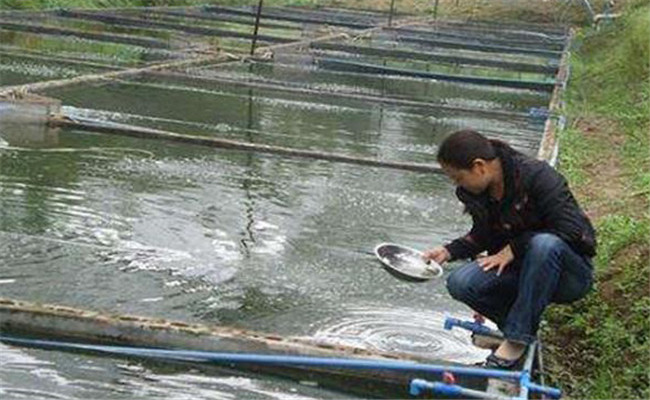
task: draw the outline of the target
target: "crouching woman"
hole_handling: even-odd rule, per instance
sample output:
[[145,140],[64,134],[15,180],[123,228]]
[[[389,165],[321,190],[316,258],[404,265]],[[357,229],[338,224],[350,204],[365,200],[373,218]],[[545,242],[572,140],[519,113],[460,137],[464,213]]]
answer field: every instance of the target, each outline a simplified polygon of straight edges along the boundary
[[457,184],[456,195],[472,218],[473,224],[469,233],[444,245],[425,251],[424,257],[439,263],[470,258],[474,260],[455,270],[448,276],[447,287],[451,296],[495,322],[506,338],[488,358],[485,365],[501,368],[515,368],[525,352],[526,345],[535,339],[542,314],[549,303],[569,303],[584,297],[592,285],[592,258],[595,254],[595,232],[590,222],[575,200],[564,178],[546,162],[534,159],[516,151],[503,142],[489,139],[474,131],[466,130],[453,133],[441,144],[437,157],[445,173]]

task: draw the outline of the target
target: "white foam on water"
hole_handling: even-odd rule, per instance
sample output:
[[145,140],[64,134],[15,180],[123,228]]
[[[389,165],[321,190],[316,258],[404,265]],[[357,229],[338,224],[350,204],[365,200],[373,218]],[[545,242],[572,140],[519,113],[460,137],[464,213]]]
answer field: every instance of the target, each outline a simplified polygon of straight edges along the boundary
[[333,344],[340,344],[380,351],[413,353],[418,355],[450,361],[465,363],[471,363],[483,360],[488,353],[471,345],[469,332],[458,330],[444,330],[444,324],[445,314],[438,311],[428,311],[406,308],[362,307],[345,308],[342,316],[337,316],[335,320],[323,321],[313,325],[321,326],[309,337],[318,341]]

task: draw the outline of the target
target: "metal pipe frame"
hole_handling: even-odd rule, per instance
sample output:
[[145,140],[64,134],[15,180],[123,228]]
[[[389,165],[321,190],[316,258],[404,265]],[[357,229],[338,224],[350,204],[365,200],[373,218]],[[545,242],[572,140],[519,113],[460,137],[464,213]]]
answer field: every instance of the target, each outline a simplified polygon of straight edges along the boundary
[[[525,400],[529,398],[529,393],[534,392],[541,393],[550,397],[557,399],[561,397],[562,392],[558,389],[536,384],[531,381],[532,370],[536,356],[539,350],[539,343],[536,338],[532,343],[529,344],[526,352],[526,356],[519,380],[520,391],[518,397],[508,399],[513,400]],[[472,321],[466,321],[446,316],[444,324],[444,330],[450,330],[454,327],[460,327],[476,334],[503,339],[504,337],[503,333],[489,328],[478,322]],[[425,381],[420,381],[410,384],[416,386],[413,390],[419,393],[423,390],[433,390],[443,394],[469,394],[458,390],[465,389],[452,384],[453,387],[446,386]]]
[[374,64],[356,62],[330,58],[321,58],[316,61],[320,67],[333,70],[354,72],[376,74],[390,74],[423,78],[435,79],[473,84],[538,90],[551,92],[555,85],[555,80],[521,80],[501,78],[494,78],[464,75],[455,75],[440,73],[435,73],[424,71],[386,67]]
[[[347,11],[341,13],[341,10],[327,9],[319,8],[321,7],[312,8],[296,6],[275,6],[266,8],[274,14],[283,14],[281,13],[303,16],[320,19],[324,18],[347,22],[355,22],[368,23],[372,25],[377,25],[382,23],[385,21],[387,13],[385,11],[374,15],[361,15],[358,13],[354,13]],[[397,16],[396,12],[393,16]]]
[[458,65],[458,64],[494,67],[515,71],[554,74],[557,72],[558,65],[547,65],[530,63],[505,61],[474,57],[455,56],[429,52],[421,52],[410,50],[393,49],[351,45],[338,43],[324,42],[311,44],[311,48],[322,50],[340,51],[349,53],[383,57],[389,57],[415,59],[425,61],[435,62]]
[[513,37],[530,37],[531,34],[536,36],[542,33],[552,37],[560,38],[565,37],[568,31],[568,27],[562,26],[557,27],[557,24],[539,23],[530,23],[502,22],[479,21],[459,20],[438,21],[438,23],[450,26],[459,26],[465,29],[471,29],[477,32],[484,33],[497,32],[501,34],[506,34]]
[[244,87],[264,89],[290,93],[309,94],[317,96],[328,96],[365,101],[370,101],[382,104],[424,108],[428,110],[436,110],[459,113],[466,113],[476,116],[478,115],[496,118],[518,119],[524,121],[529,121],[530,117],[529,113],[510,111],[488,110],[475,108],[457,107],[423,101],[404,99],[386,96],[350,93],[344,93],[283,85],[262,81],[240,80],[228,78],[206,77],[202,77],[163,71],[151,73],[155,76],[167,77],[200,83],[219,83],[228,84],[237,87]]
[[[326,24],[334,26],[339,26],[361,30],[370,28],[377,25],[366,23],[360,23],[346,22],[334,19],[321,18],[290,15],[282,15],[278,13],[272,13],[267,10],[261,15],[265,18],[279,20],[283,20],[302,23],[310,23],[322,25]],[[248,15],[252,16],[255,15],[253,11],[249,11],[244,9],[230,7],[216,6],[205,6],[205,10],[209,12],[222,13],[229,13],[239,15]]]
[[386,32],[388,36],[393,38],[398,41],[415,43],[431,47],[449,48],[458,49],[471,50],[490,53],[504,53],[525,54],[553,58],[559,58],[563,52],[541,49],[495,45],[489,45],[466,41],[456,41],[436,39],[427,39],[411,35],[396,33]]
[[[149,11],[149,13],[159,15],[164,15],[210,21],[220,21],[236,23],[246,25],[254,25],[254,20],[247,18],[242,18],[236,15],[231,15],[209,14],[204,10],[200,9],[193,12],[188,11],[166,10],[155,10]],[[260,23],[260,27],[280,29],[291,30],[302,30],[302,26],[262,21]]]
[[13,22],[4,20],[0,20],[0,29],[33,33],[66,36],[73,36],[97,41],[117,43],[138,46],[147,48],[170,49],[170,44],[166,41],[145,37],[141,37],[132,35],[118,34],[109,34],[94,32],[89,32],[81,30],[68,28],[62,28],[53,26],[39,25],[20,22]]
[[[65,10],[58,10],[57,15],[63,17],[97,21],[107,24],[114,24],[126,26],[151,27],[186,32],[184,33],[197,34],[207,36],[231,37],[251,39],[255,37],[253,34],[233,31],[225,29],[220,29],[201,26],[189,26],[168,22],[155,21],[136,18],[130,18],[118,15],[112,15],[84,12]],[[286,43],[295,41],[295,39],[266,35],[256,35],[261,40],[274,43]]]
[[[541,48],[552,51],[562,51],[564,46],[564,39],[561,41],[555,40],[551,42],[540,42],[539,38],[529,40],[505,38],[494,37],[495,35],[490,36],[483,34],[475,40],[485,45],[494,45],[514,47],[533,48]],[[415,36],[420,36],[424,39],[430,38],[433,39],[441,38],[458,39],[462,41],[467,39],[470,35],[476,35],[476,32],[463,32],[462,29],[454,30],[444,27],[439,27],[435,25],[425,27],[431,29],[427,31],[410,28],[388,28],[385,30]]]

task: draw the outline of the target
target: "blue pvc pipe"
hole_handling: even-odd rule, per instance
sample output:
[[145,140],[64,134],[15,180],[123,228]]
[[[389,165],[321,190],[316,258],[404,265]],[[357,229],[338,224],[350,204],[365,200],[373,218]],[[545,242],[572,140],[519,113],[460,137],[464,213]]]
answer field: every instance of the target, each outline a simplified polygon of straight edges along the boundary
[[542,393],[543,394],[554,399],[559,399],[562,395],[562,391],[559,389],[551,387],[542,386],[532,382],[528,382],[528,389],[532,392]]
[[495,394],[462,387],[462,386],[440,382],[429,382],[425,380],[418,379],[414,379],[409,386],[409,393],[414,396],[418,396],[426,390],[432,391],[434,393],[444,396],[444,398],[474,398],[496,400],[516,400],[513,398],[508,396]]
[[[519,397],[512,399],[527,399],[527,391],[541,393],[554,399],[559,399],[562,395],[561,389],[539,385],[530,380],[530,365],[521,372],[521,376],[518,378],[520,386],[524,389]],[[502,333],[489,328],[480,323],[462,320],[451,317],[445,317],[444,329],[449,330],[457,326],[475,333],[495,337],[503,337]],[[410,385],[416,385],[421,391],[425,388],[432,390],[436,390],[440,389],[441,385],[429,386],[435,383],[419,380],[414,380]],[[529,363],[532,364],[531,358]],[[444,388],[440,390],[446,390]],[[440,394],[446,394],[442,392]]]
[[103,353],[183,361],[237,364],[241,363],[269,365],[302,366],[310,366],[352,369],[369,369],[418,372],[425,373],[442,373],[447,372],[462,375],[491,378],[508,379],[518,381],[521,377],[523,372],[443,365],[425,364],[407,361],[356,359],[298,356],[230,353],[223,353],[203,351],[171,350],[167,349],[97,345],[64,342],[19,338],[0,335],[0,341],[12,344],[53,349],[68,350],[83,350]]
[[[476,397],[493,398],[494,396],[487,393],[469,389],[453,384],[448,384],[441,382],[432,382],[421,379],[414,379],[410,382],[409,389],[409,393],[414,396],[418,396],[428,390],[446,397],[459,397],[469,395]],[[528,379],[522,379],[521,385],[526,385],[531,392],[541,393],[554,399],[559,399],[562,394],[560,390],[555,388],[538,385],[533,383]],[[527,396],[523,397],[497,396],[499,398],[514,400],[528,400]]]
[[409,394],[414,396],[418,396],[424,392],[424,390],[430,390],[438,394],[440,394],[446,397],[457,397],[462,394],[462,389],[460,386],[456,385],[447,384],[439,382],[429,382],[425,380],[419,379],[415,379],[411,381],[409,388]]
[[503,338],[503,334],[501,332],[491,329],[480,323],[461,320],[451,317],[446,317],[444,324],[444,330],[451,330],[455,326],[457,326],[478,334],[487,336]]

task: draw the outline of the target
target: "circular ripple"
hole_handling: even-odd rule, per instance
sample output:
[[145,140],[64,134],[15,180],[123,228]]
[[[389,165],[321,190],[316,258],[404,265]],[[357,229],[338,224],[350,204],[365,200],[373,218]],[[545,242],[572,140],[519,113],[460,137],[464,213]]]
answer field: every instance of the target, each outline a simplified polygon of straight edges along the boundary
[[381,351],[412,353],[431,358],[436,358],[464,363],[469,363],[479,361],[485,358],[487,351],[476,348],[471,343],[469,333],[461,330],[443,330],[445,314],[433,311],[421,311],[405,308],[383,308],[359,307],[344,311],[345,315],[336,318],[336,322],[332,321],[325,321],[324,325],[312,335],[317,341],[330,344],[346,345]]

